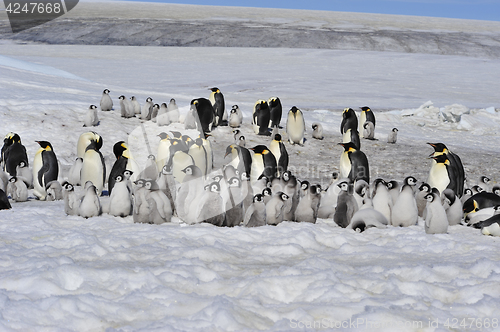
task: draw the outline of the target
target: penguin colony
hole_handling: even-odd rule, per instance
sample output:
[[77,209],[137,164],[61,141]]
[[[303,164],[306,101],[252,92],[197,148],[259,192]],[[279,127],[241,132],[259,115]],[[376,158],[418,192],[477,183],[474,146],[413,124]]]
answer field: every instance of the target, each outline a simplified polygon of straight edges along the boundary
[[[60,174],[56,151],[49,141],[37,140],[39,148],[31,161],[18,133],[9,133],[5,136],[0,159],[0,209],[12,209],[11,202],[24,202],[34,198],[41,200],[64,200],[65,214],[91,218],[106,213],[118,217],[130,217],[137,223],[163,224],[177,217],[187,224],[205,223],[230,227],[239,226],[254,227],[279,224],[284,221],[316,223],[317,218],[332,219],[337,226],[361,232],[370,227],[407,227],[416,225],[421,217],[426,234],[446,233],[449,225],[461,224],[480,228],[483,234],[500,236],[500,185],[493,186],[490,179],[483,175],[475,187],[465,189],[466,179],[461,159],[442,143],[428,143],[434,150],[428,178],[423,182],[409,175],[401,182],[378,178],[371,182],[369,161],[361,149],[361,139],[375,140],[375,114],[369,107],[362,107],[359,118],[353,109],[345,108],[340,126],[343,150],[339,159],[339,173],[334,172],[326,189],[305,179],[299,179],[288,169],[289,157],[285,144],[304,146],[306,127],[303,112],[294,105],[287,113],[285,131],[281,133],[282,103],[278,97],[258,100],[253,108],[251,122],[254,133],[244,133],[249,137],[253,135],[270,136],[269,145],[262,144],[247,148],[245,137],[239,128],[244,121],[242,112],[236,104],[227,113],[223,93],[215,86],[208,97],[193,99],[183,123],[186,129],[197,129],[200,135],[192,137],[167,129],[158,135],[158,150],[149,156],[144,169],[135,168],[130,149],[125,141],[114,142],[113,151],[116,158],[108,177],[102,152],[103,138],[95,131],[83,132],[76,143],[76,159],[68,174]],[[133,96],[129,99],[122,95],[118,98],[122,117],[155,122],[160,127],[181,121],[175,98],[160,105],[148,97],[143,105]],[[234,128],[234,142],[227,146],[224,157],[229,162],[220,169],[214,170],[210,133],[220,125]],[[91,105],[84,115],[84,127],[99,126],[97,106]],[[99,106],[102,112],[112,112],[113,104],[109,89],[104,89]],[[312,126],[312,138],[324,140],[322,124],[316,121]],[[397,127],[389,133],[388,143],[396,143]],[[101,201],[104,196],[109,196],[104,207]]]

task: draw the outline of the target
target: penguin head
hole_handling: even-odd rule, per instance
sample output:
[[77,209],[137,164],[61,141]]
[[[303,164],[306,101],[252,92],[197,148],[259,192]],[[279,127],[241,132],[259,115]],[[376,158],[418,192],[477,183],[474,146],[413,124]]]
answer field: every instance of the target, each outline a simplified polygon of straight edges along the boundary
[[149,96],[146,100],[146,102],[151,103],[152,102],[152,98],[150,97]]
[[144,180],[144,187],[152,191],[159,190],[159,187],[156,181],[154,180]]
[[485,176],[481,176],[480,179],[481,183],[488,184],[490,182],[490,178],[489,178]]
[[212,87],[214,88],[209,88],[209,90],[215,93],[217,93],[221,91],[216,87]]
[[438,197],[440,197],[440,192],[437,188],[433,187],[431,190],[431,193],[437,196]]
[[128,170],[127,169],[123,171],[123,174],[124,178],[128,180],[132,176],[133,172],[134,171]]
[[283,137],[279,134],[277,134],[274,136],[274,140],[280,142],[281,142],[282,138]]
[[229,179],[228,184],[229,182],[229,187],[235,187],[239,188],[241,186],[241,182],[239,178],[237,177],[231,177],[233,178]]
[[466,188],[464,191],[464,195],[467,195],[472,196],[473,194],[472,190],[470,188]]
[[122,95],[117,99],[121,100],[125,100],[127,98],[123,95]]
[[372,110],[368,107],[366,106],[362,107],[359,108],[363,111],[361,112],[368,112]]
[[266,175],[262,174],[261,174],[258,179],[258,181],[265,183],[267,186],[267,184],[269,181],[268,177]]
[[154,110],[157,111],[158,111],[160,107],[159,104],[154,104],[153,107]]
[[109,94],[110,92],[110,90],[109,89],[105,89],[103,92],[103,94]]
[[74,186],[70,183],[66,181],[61,184],[63,185],[61,185],[64,190],[69,191],[74,191]]
[[492,192],[495,194],[499,196],[500,196],[500,187],[499,185],[495,185],[494,187],[493,185]]
[[271,188],[267,187],[262,190],[262,195],[265,196],[272,196],[272,192]]
[[164,165],[162,168],[161,172],[163,175],[167,175],[172,174],[172,171],[171,166],[168,165]]
[[223,176],[221,175],[217,175],[213,177],[213,180],[218,183],[220,183],[220,182],[223,178]]
[[162,103],[160,107],[163,108],[167,108],[167,104],[166,103]]
[[258,194],[254,195],[253,199],[253,203],[262,202],[263,202],[263,198],[262,194]]
[[155,161],[155,156],[152,154],[150,154],[150,156],[149,154],[147,158],[150,160]]
[[51,143],[47,141],[36,141],[41,147],[43,149],[46,151],[52,151],[53,149]]
[[353,152],[357,151],[356,146],[353,142],[350,142],[346,143],[338,143],[338,145],[340,145],[344,147],[344,152]]
[[220,191],[220,186],[219,182],[212,182],[209,186],[209,191],[212,192],[219,193]]
[[307,180],[299,182],[301,183],[300,189],[304,191],[308,189],[310,185],[308,181]]
[[98,145],[97,141],[92,139],[90,142],[90,144],[86,147],[85,151],[94,150],[94,151],[98,151],[97,145]]
[[244,143],[245,141],[245,136],[240,136],[239,139],[239,143]]
[[242,173],[241,171],[240,177],[241,181],[249,181],[250,179],[250,177],[248,173],[244,171]]
[[340,177],[339,176],[338,172],[333,172],[332,175],[332,180],[336,180]]
[[97,109],[97,106],[95,105],[90,105],[89,108],[90,109],[92,110]]
[[412,176],[409,176],[405,178],[404,183],[406,185],[415,186],[417,184],[417,180],[416,178]]
[[237,149],[236,148],[236,145],[232,144],[230,145],[226,148],[226,152],[224,158],[225,158],[230,154],[232,154],[233,150]]
[[357,194],[362,197],[364,197],[365,196],[367,192],[369,187],[368,183],[364,180],[359,179],[361,180],[355,180],[355,187],[354,189]]
[[292,115],[293,113],[294,119],[296,119],[297,113],[301,111],[295,106],[294,106],[290,109],[289,114],[291,111]]
[[429,202],[433,202],[435,198],[435,196],[434,195],[430,193],[430,194],[425,195],[424,198],[426,200]]
[[237,110],[235,109],[231,109],[230,114],[237,114]]
[[17,177],[13,176],[9,179],[10,184],[11,183],[15,183],[17,181]]
[[170,101],[171,104],[176,105],[176,100],[173,98],[171,98]]
[[128,148],[127,144],[123,141],[118,141],[120,142],[115,143],[113,147],[113,152],[116,158],[118,159],[122,156],[124,151],[128,149]]
[[313,195],[319,195],[321,194],[321,190],[322,190],[320,185],[318,184],[314,184],[316,185],[311,185],[309,188],[310,193]]
[[281,174],[281,178],[286,182],[288,182],[290,180],[290,176],[291,172],[290,171],[286,171]]
[[196,177],[198,177],[202,176],[202,172],[201,172],[200,168],[195,165],[190,165],[188,166],[181,171],[188,175],[192,175]]
[[119,174],[120,175],[116,175],[115,178],[115,182],[117,183],[122,181],[123,179],[123,175]]
[[241,131],[239,129],[235,129],[232,131],[235,137],[237,136],[235,135],[238,135]]
[[448,188],[443,191],[443,198],[450,206],[453,205],[456,199],[456,196],[453,190]]
[[472,192],[480,193],[484,191],[484,190],[481,186],[477,185],[476,185],[472,187]]
[[354,110],[351,108],[345,108],[342,115],[343,119],[346,119],[354,115],[355,115]]
[[266,146],[262,145],[258,145],[250,149],[255,153],[253,154],[266,154],[270,153],[270,152]]
[[144,187],[145,183],[145,180],[143,179],[139,179],[135,181],[134,182],[134,183],[138,188],[143,187]]
[[239,106],[237,105],[233,105],[232,108],[232,110],[238,110],[239,108]]
[[312,129],[315,130],[318,128],[318,124],[314,123],[312,125]]
[[392,132],[398,132],[398,129],[394,127],[392,130]]
[[165,132],[161,132],[161,133],[157,135],[161,140],[169,139],[170,138],[168,134]]
[[182,133],[177,131],[170,131],[172,134],[174,138],[179,139],[183,137]]
[[347,181],[343,181],[337,184],[337,185],[342,191],[349,192],[350,183]]
[[435,155],[430,158],[433,159],[439,164],[451,165],[450,164],[450,162],[446,154],[442,154],[438,155]]
[[435,153],[447,153],[448,150],[445,144],[441,143],[426,143],[429,145],[433,147],[435,151]]
[[281,200],[284,201],[288,200],[289,198],[290,197],[286,194],[282,192],[279,192],[278,194]]
[[136,98],[135,96],[131,96],[130,98],[133,102],[134,100],[135,102]]

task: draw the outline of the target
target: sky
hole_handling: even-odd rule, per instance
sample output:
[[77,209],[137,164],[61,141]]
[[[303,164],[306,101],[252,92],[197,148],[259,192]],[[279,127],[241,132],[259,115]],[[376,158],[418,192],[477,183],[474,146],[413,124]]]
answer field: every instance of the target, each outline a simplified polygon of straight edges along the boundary
[[438,17],[481,20],[500,21],[500,0],[481,0],[477,1],[457,0],[348,0],[246,0],[213,0],[209,1],[197,0],[177,0],[173,1],[157,0],[146,0],[149,2],[158,2],[188,4],[230,6],[301,9],[355,12],[406,15]]

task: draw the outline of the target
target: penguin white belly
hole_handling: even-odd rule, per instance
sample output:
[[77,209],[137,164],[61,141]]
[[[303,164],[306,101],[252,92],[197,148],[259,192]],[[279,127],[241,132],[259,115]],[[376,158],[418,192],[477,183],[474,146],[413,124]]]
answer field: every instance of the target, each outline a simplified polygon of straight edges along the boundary
[[120,181],[115,184],[112,191],[109,203],[109,214],[116,216],[124,217],[131,214],[132,204],[131,196],[128,187],[127,181]]
[[343,132],[342,141],[343,143],[347,143],[351,142],[351,132],[352,131],[348,130],[344,133]]
[[439,201],[434,201],[427,206],[427,210],[425,224],[425,232],[428,234],[439,234],[447,232],[449,222],[448,222],[445,210]]
[[104,187],[104,167],[101,158],[100,154],[93,150],[87,150],[84,156],[81,172],[80,184],[85,185],[86,181],[91,181],[97,190],[97,195],[101,195],[102,191]]
[[295,211],[295,221],[300,222],[306,222],[315,223],[314,212],[314,211],[311,206],[312,200],[311,202],[310,196],[311,195],[307,194],[301,198],[299,202]]
[[430,188],[434,187],[438,189],[441,194],[447,187],[450,182],[450,181],[446,167],[442,164],[439,164],[434,162],[429,173],[428,181],[426,182],[432,187]]
[[391,201],[390,195],[387,191],[382,189],[383,190],[378,189],[376,194],[373,198],[372,200],[373,208],[383,214],[386,219],[390,222],[391,222],[391,212],[390,199]]
[[251,182],[253,186],[257,181],[260,176],[264,171],[265,167],[264,166],[264,162],[262,156],[263,155],[254,155],[253,157],[253,161],[251,167]]
[[391,213],[391,224],[394,226],[408,227],[416,224],[418,220],[418,210],[414,196],[411,187],[405,187],[401,193],[399,194],[398,198],[392,208]]
[[351,163],[350,161],[347,153],[343,152],[340,158],[340,162],[339,166],[340,170],[340,178],[348,178],[351,168]]
[[82,217],[87,218],[97,216],[100,214],[100,203],[98,197],[94,195],[86,194],[83,198],[80,205],[79,210],[79,215]]
[[45,199],[46,193],[44,186],[39,181],[38,174],[43,165],[43,159],[42,161],[41,151],[37,152],[34,158],[33,165],[33,177],[34,195],[42,200]]
[[83,159],[81,158],[77,158],[74,164],[72,165],[68,174],[68,182],[75,186],[80,185],[80,181],[81,171],[83,163]]
[[108,111],[112,109],[113,103],[111,97],[107,94],[103,94],[101,99],[100,106],[102,111]]
[[277,166],[278,165],[281,155],[281,153],[280,146],[278,141],[273,140],[270,144],[269,149],[275,157],[276,161]]
[[298,144],[302,145],[304,142],[305,123],[301,115],[297,115],[295,119],[291,116],[289,115],[286,127],[286,131],[288,136],[289,141],[293,144]]
[[360,138],[363,138],[364,136],[364,124],[366,121],[366,112],[361,112],[358,123],[358,130]]
[[186,174],[181,170],[183,170],[187,167],[194,164],[192,157],[188,154],[184,152],[180,151],[177,151],[172,158],[173,158],[172,163],[172,169],[173,175],[177,182],[182,183],[184,178]]

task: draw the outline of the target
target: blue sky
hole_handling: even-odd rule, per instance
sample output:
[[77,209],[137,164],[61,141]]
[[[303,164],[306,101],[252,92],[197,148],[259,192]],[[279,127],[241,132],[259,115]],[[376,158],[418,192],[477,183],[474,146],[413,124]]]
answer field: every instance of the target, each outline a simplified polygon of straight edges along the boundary
[[214,0],[210,1],[196,0],[176,0],[172,1],[158,0],[146,0],[152,2],[158,2],[209,5],[278,8],[303,9],[373,13],[425,16],[470,19],[500,21],[500,0],[480,0],[476,1],[458,0],[273,0]]

